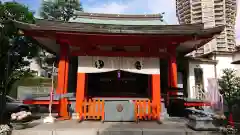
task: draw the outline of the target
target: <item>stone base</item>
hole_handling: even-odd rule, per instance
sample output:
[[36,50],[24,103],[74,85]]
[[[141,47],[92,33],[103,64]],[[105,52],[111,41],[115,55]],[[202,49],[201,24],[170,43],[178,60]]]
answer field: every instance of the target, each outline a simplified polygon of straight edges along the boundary
[[197,131],[217,131],[218,129],[217,127],[213,125],[213,119],[209,117],[201,117],[194,115],[190,115],[189,118],[189,120],[187,124],[189,128],[190,128]]
[[94,121],[84,121],[80,123],[78,123],[74,120],[66,121],[56,121],[55,123],[51,124],[44,124],[41,120],[32,122],[29,126],[30,127],[20,130],[13,130],[12,135],[111,135],[165,135],[201,135],[219,135],[219,133],[217,134],[212,134],[212,132],[206,131],[198,132],[200,131],[194,131],[186,127],[186,119],[176,118],[170,118],[167,120],[163,122],[165,123],[161,124],[157,124],[156,122],[141,122],[137,124],[132,122],[107,122],[103,123]]
[[161,101],[161,107],[160,120],[158,121],[162,121],[170,117],[169,116],[169,115],[166,108],[164,98],[162,98]]

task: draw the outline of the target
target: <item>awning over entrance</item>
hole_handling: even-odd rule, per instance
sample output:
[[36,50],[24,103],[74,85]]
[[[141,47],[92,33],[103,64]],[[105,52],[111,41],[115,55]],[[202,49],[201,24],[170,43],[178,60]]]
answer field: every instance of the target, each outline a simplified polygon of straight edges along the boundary
[[164,53],[169,46],[174,46],[179,54],[183,54],[184,55],[203,45],[208,42],[217,34],[221,33],[224,27],[222,26],[217,27],[213,28],[204,29],[203,24],[172,25],[129,25],[109,24],[74,22],[65,22],[55,21],[41,20],[37,20],[35,24],[30,24],[14,21],[15,26],[22,30],[24,34],[30,36],[34,38],[47,49],[58,54],[60,50],[60,46],[57,42],[65,40],[70,46],[72,53],[76,55],[100,55],[102,54],[97,54],[95,50],[102,50],[103,55],[105,51],[125,51],[123,50],[131,51],[135,49],[136,52],[147,52],[152,55],[155,56],[153,52],[157,50],[156,57],[160,52]]

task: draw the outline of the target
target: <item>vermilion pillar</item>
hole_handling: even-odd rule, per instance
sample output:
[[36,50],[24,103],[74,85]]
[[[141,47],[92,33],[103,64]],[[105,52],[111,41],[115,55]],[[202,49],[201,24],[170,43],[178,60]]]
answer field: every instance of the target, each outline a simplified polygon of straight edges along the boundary
[[168,64],[169,62],[168,67],[168,81],[169,87],[176,88],[177,88],[177,69],[176,54],[176,48],[173,48],[173,47],[167,51],[171,54],[170,55],[168,62],[169,60]]
[[161,95],[160,84],[160,74],[153,74],[152,77],[152,101],[156,103],[160,103],[161,99]]
[[[161,106],[161,93],[160,78],[160,74],[152,74],[152,80],[151,78],[152,82],[152,100],[153,104],[157,105],[157,114],[160,114]],[[160,116],[161,115],[157,116],[160,117]]]
[[[58,83],[56,93],[62,95],[67,93],[68,81],[68,72],[69,64],[68,60],[69,50],[69,46],[67,44],[59,43],[61,44],[60,51],[60,58],[58,66]],[[60,100],[59,116],[64,119],[68,119],[69,118],[67,108],[68,101],[66,100],[68,99],[62,98]]]
[[82,108],[81,104],[82,106],[82,101],[84,100],[85,96],[85,83],[86,77],[85,73],[77,73],[77,82],[76,97],[76,111],[77,113],[81,113],[82,112]]
[[169,65],[169,77],[170,81],[169,79],[170,83],[169,81],[171,87],[172,87],[176,88],[177,86],[177,67],[176,58],[177,57],[173,56],[171,58],[170,56]]

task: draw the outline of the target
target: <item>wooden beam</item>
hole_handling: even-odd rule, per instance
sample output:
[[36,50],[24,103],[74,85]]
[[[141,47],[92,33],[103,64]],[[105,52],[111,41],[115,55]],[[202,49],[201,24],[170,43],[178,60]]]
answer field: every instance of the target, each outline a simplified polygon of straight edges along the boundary
[[71,33],[63,33],[59,34],[58,32],[58,38],[64,38],[68,39],[72,42],[75,42],[70,45],[78,46],[79,45],[79,41],[83,41],[84,40],[94,45],[102,45],[113,46],[111,45],[120,46],[156,46],[161,47],[162,44],[167,44],[170,46],[172,43],[173,42],[178,44],[182,42],[184,42],[188,40],[191,40],[192,38],[188,36],[177,36],[171,35],[173,36],[163,35],[126,35],[120,34],[116,35],[106,34],[91,34]]
[[96,50],[87,52],[81,51],[73,51],[72,50],[71,55],[76,56],[104,56],[115,57],[119,56],[128,57],[157,57],[164,58],[169,56],[168,53],[154,52],[156,53],[151,52],[147,53],[148,52],[121,52],[105,51]]
[[56,38],[56,33],[51,31],[47,32],[43,31],[29,31],[25,30],[24,33],[25,36],[36,37],[47,38],[55,40]]

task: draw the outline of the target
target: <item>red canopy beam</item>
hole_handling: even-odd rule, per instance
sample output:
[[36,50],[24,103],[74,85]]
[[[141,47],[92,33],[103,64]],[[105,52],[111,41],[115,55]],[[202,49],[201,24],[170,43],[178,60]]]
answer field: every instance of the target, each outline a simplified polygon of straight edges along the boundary
[[167,53],[157,52],[159,53],[153,52],[148,52],[150,53],[144,52],[121,52],[105,51],[95,50],[93,51],[86,52],[82,51],[73,51],[72,50],[71,55],[76,56],[88,56],[86,55],[93,56],[104,56],[115,57],[119,56],[128,57],[156,57],[165,58],[169,56],[169,54]]
[[151,38],[151,40],[155,40],[160,42],[161,44],[164,40],[179,42],[183,42],[189,40],[198,40],[212,37],[212,35],[199,36],[195,37],[191,35],[163,35],[145,34],[110,34],[92,33],[84,33],[78,32],[80,33],[66,32],[58,32],[50,30],[23,30],[23,34],[27,36],[40,37],[48,37],[52,39],[60,38],[64,38],[68,39],[69,37],[78,39],[82,36],[83,38],[90,37],[100,37],[100,39],[105,38],[115,39],[116,38],[125,38],[127,37],[132,40],[136,38],[139,40],[140,39],[147,39]]
[[71,33],[59,33],[58,31],[58,38],[61,39],[68,39],[71,43],[71,45],[75,46],[79,46],[79,42],[80,40],[84,40],[94,45],[102,45],[113,46],[111,45],[120,46],[146,46],[144,45],[151,46],[161,46],[161,44],[166,44],[170,45],[173,42],[179,43],[184,42],[191,39],[192,38],[188,36],[168,35],[129,35],[117,34],[119,35],[113,34],[115,35],[107,34],[91,34]]

